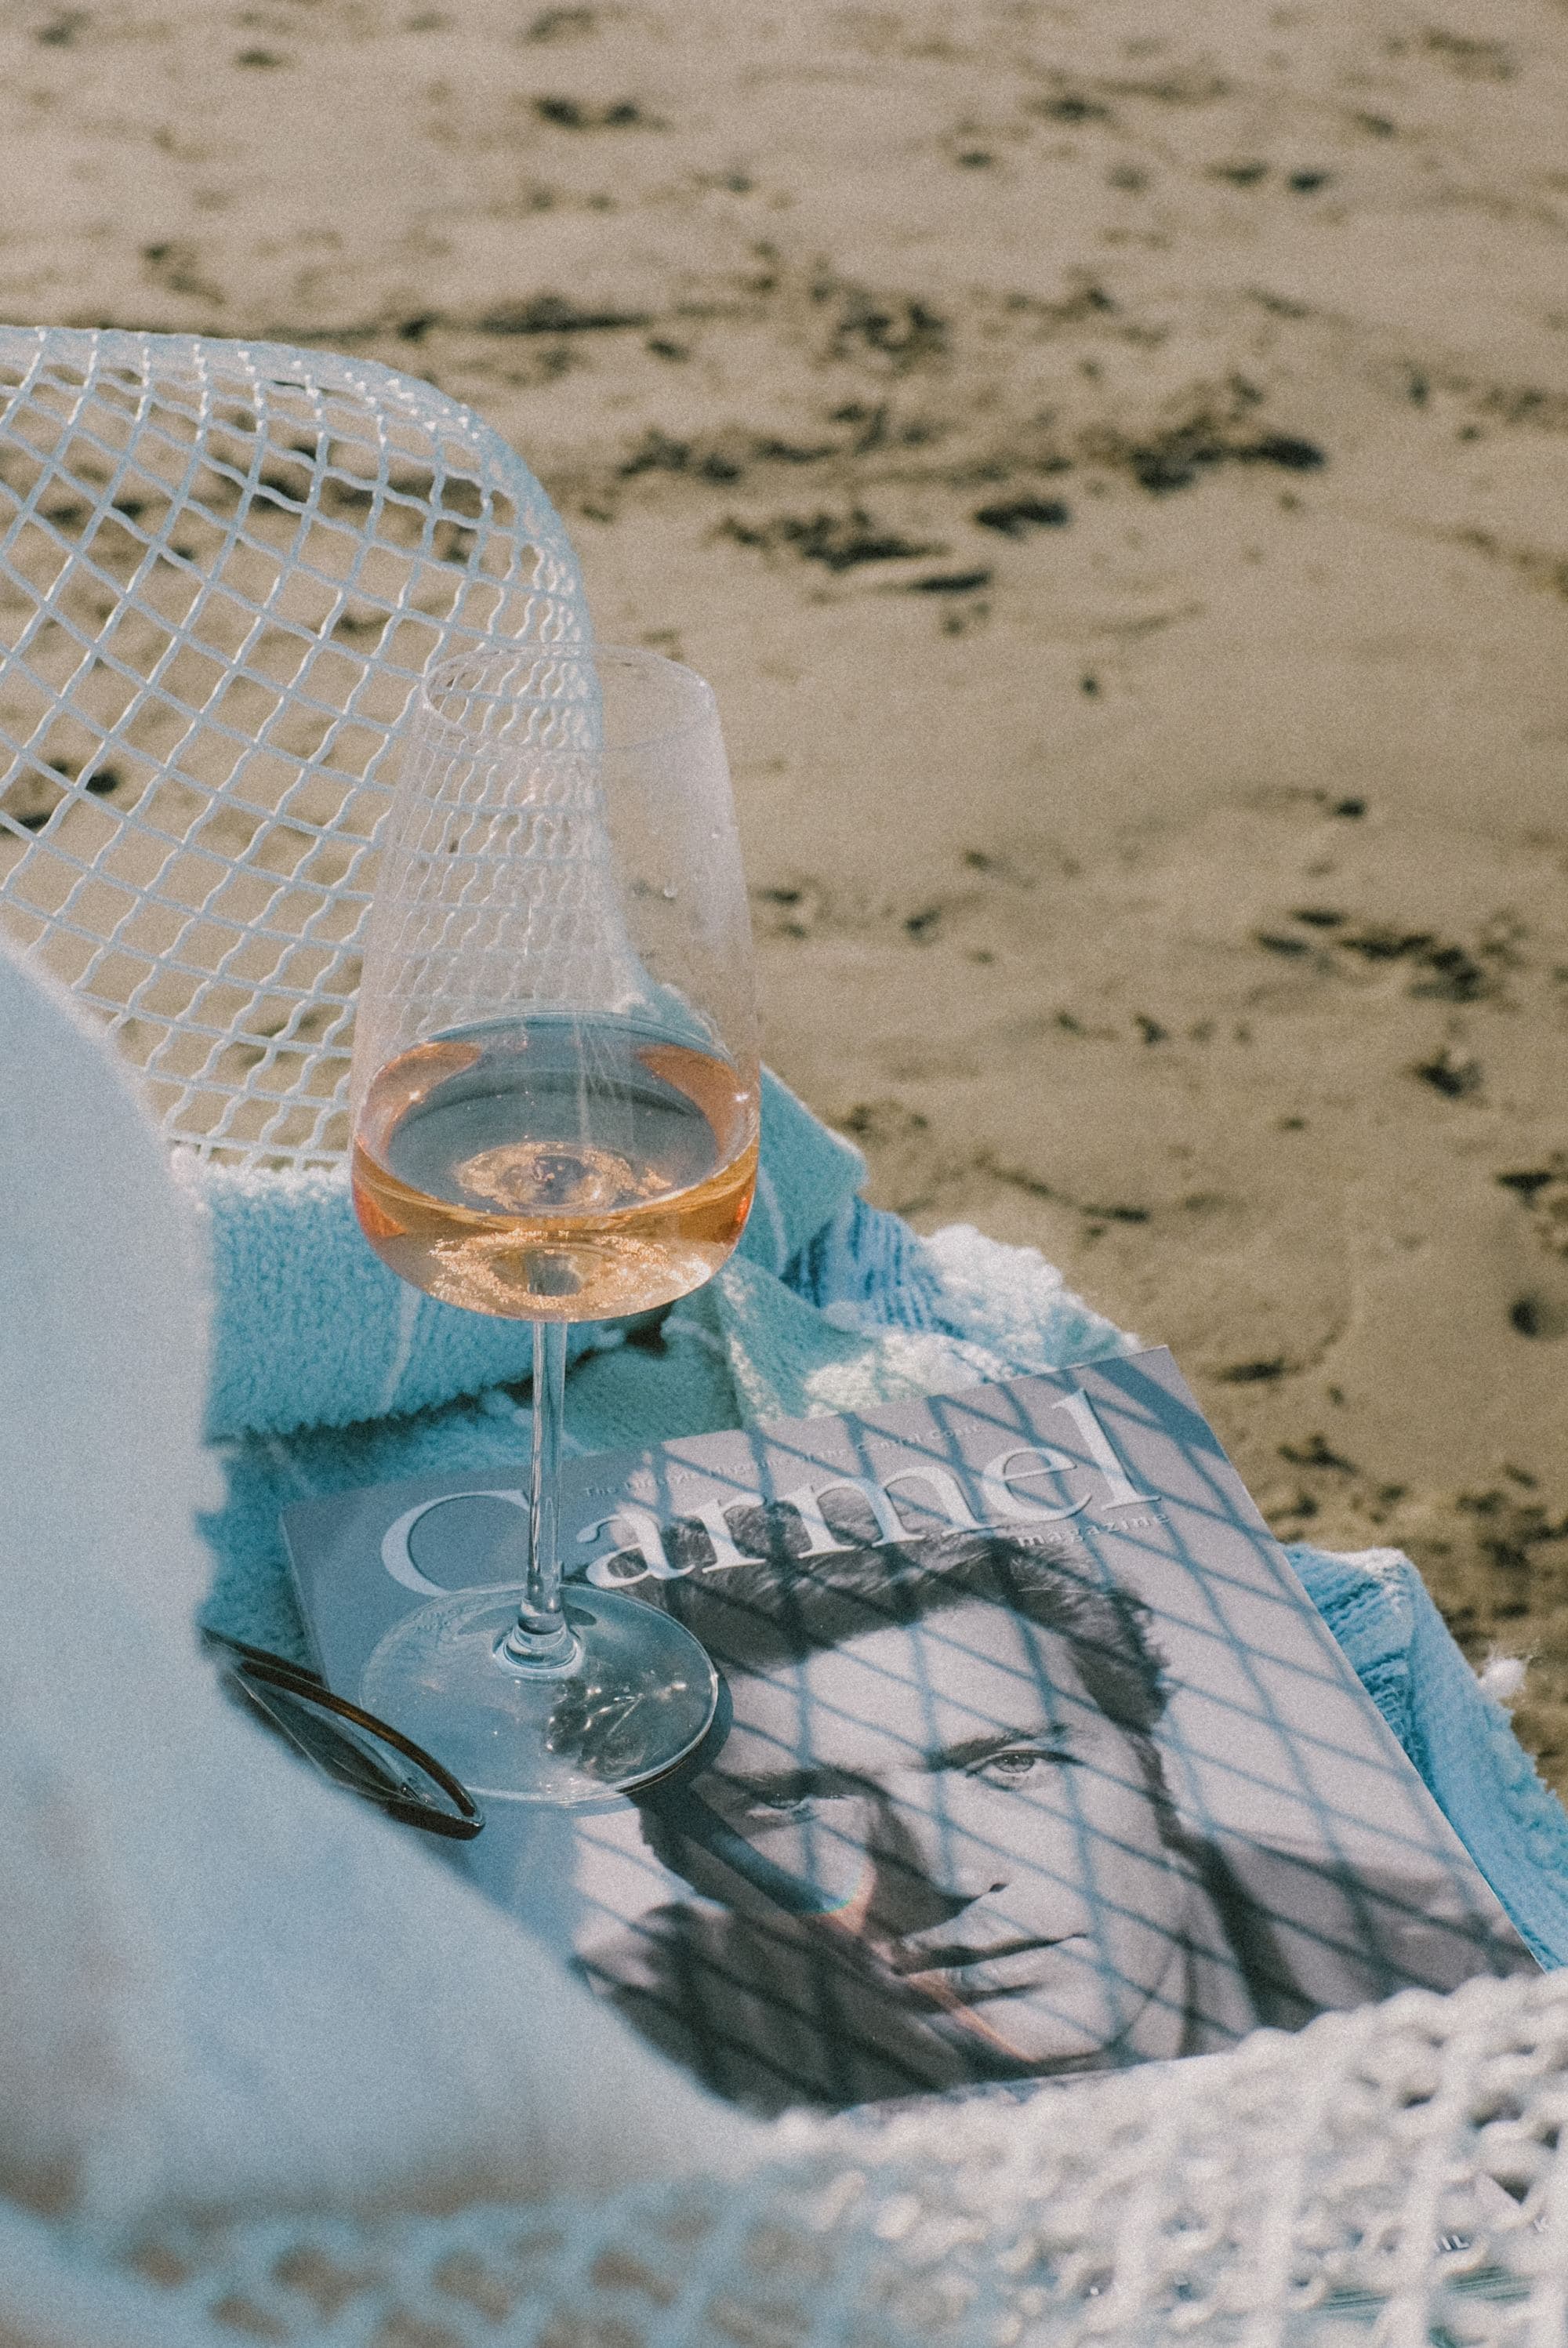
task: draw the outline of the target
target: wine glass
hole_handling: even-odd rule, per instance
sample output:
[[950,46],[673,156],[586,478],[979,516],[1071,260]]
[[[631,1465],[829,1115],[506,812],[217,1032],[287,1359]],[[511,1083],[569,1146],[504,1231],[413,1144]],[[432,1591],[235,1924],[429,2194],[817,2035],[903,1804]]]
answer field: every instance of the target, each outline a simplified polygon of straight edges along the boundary
[[714,1716],[717,1678],[705,1650],[665,1613],[626,1596],[561,1581],[557,1488],[568,1323],[636,1314],[690,1292],[724,1263],[743,1230],[757,1178],[759,1098],[749,928],[726,759],[712,689],[692,671],[645,651],[492,644],[442,659],[427,673],[412,724],[367,937],[352,1066],[354,1203],[368,1242],[398,1276],[450,1304],[533,1323],[531,1502],[518,1589],[459,1591],[403,1619],[369,1657],[360,1700],[443,1757],[472,1790],[493,1798],[568,1804],[651,1783],[696,1749]]

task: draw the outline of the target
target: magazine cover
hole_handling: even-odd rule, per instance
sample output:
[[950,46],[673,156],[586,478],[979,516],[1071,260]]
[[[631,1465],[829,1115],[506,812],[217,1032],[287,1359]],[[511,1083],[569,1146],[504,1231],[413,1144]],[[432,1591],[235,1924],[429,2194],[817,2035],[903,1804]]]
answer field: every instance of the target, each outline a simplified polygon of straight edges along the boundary
[[[813,1419],[573,1462],[562,1497],[567,1571],[669,1610],[702,1641],[722,1674],[718,1718],[692,1762],[652,1788],[566,1811],[497,1804],[462,1865],[551,1938],[641,2034],[719,2094],[763,2113],[1012,2084],[1219,2050],[1261,2024],[1295,2029],[1321,2011],[1534,1964],[1305,1596],[1164,1349],[843,1417]],[[407,1609],[459,1587],[517,1580],[526,1525],[526,1462],[512,1487],[427,1479],[302,1504],[284,1518],[299,1592],[328,1683],[352,1697],[375,1644]]]

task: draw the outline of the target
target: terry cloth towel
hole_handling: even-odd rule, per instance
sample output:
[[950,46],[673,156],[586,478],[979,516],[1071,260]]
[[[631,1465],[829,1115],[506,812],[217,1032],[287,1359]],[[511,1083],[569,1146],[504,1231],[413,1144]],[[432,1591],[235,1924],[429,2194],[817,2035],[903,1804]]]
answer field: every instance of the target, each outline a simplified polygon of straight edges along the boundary
[[[845,1411],[1129,1352],[1140,1343],[1082,1303],[1036,1251],[1006,1246],[961,1225],[925,1239],[857,1197],[864,1163],[772,1077],[765,1084],[759,1198],[735,1258],[654,1330],[583,1332],[567,1388],[567,1449],[580,1454],[776,1419]],[[207,1525],[219,1563],[207,1616],[218,1628],[289,1653],[305,1652],[278,1529],[279,1510],[301,1498],[421,1474],[513,1468],[529,1442],[530,1413],[512,1385],[528,1368],[530,1332],[417,1299],[411,1315],[354,1230],[346,1193],[324,1179],[301,1177],[306,1212],[293,1220],[282,1204],[247,1220],[242,1179],[205,1178],[218,1268],[217,1390],[211,1418],[228,1433],[229,1502]],[[1528,1943],[1546,1964],[1568,1963],[1568,1817],[1460,1653],[1412,1565],[1392,1550],[1341,1558],[1298,1544],[1287,1551],[1328,1627]],[[321,1303],[311,1297],[313,1233],[321,1240]]]
[[[174,1169],[204,1216],[215,1296],[214,1351],[208,1424],[213,1437],[291,1432],[304,1426],[344,1426],[394,1413],[403,1415],[530,1374],[532,1337],[528,1324],[469,1312],[439,1302],[398,1280],[366,1246],[354,1213],[346,1167],[282,1171],[209,1164],[189,1150],[175,1151]],[[860,1154],[818,1122],[775,1077],[763,1072],[763,1150],[755,1206],[739,1246],[740,1256],[777,1272],[828,1222],[864,1174]],[[588,1329],[573,1331],[573,1356],[598,1343]]]

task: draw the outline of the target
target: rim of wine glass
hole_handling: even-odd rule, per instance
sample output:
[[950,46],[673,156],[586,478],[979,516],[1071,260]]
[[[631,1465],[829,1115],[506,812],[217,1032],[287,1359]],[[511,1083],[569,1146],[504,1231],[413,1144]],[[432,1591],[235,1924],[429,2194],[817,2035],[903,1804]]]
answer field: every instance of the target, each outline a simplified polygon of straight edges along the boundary
[[574,666],[591,668],[603,661],[666,673],[696,686],[698,705],[689,717],[676,725],[604,747],[617,757],[673,743],[717,718],[717,696],[710,682],[687,664],[644,647],[612,645],[591,641],[558,645],[533,645],[497,641],[490,644],[469,645],[455,652],[436,654],[421,675],[418,695],[420,713],[429,723],[462,738],[482,736],[484,728],[443,708],[438,695],[460,690],[465,705],[522,707],[555,705],[561,696],[549,691],[484,690],[481,686],[458,687],[458,677],[508,660],[532,672]]

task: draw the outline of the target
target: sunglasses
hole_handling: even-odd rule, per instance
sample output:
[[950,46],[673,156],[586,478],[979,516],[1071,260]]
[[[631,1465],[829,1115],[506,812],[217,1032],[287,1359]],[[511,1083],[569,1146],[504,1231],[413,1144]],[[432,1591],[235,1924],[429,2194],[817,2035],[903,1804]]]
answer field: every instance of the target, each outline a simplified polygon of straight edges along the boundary
[[317,1673],[289,1660],[211,1630],[202,1630],[202,1643],[216,1659],[223,1690],[329,1780],[366,1799],[392,1818],[452,1839],[470,1840],[483,1829],[484,1815],[468,1789],[437,1760],[387,1723],[329,1690]]

